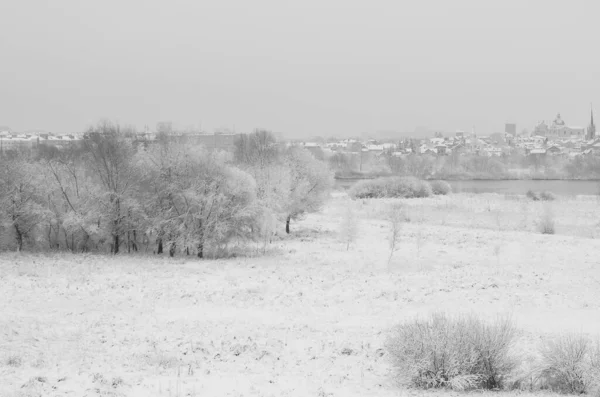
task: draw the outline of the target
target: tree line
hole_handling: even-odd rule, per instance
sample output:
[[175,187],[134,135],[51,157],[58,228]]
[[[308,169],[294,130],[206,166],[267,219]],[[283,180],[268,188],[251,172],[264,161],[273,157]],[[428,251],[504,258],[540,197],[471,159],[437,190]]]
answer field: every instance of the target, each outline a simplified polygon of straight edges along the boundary
[[326,164],[301,147],[282,145],[271,132],[261,130],[238,136],[234,153],[207,150],[203,147],[186,145],[169,139],[168,131],[161,132],[155,143],[136,143],[127,129],[107,120],[89,129],[81,143],[62,150],[46,146],[36,153],[6,152],[0,160],[0,249],[68,250],[74,252],[91,251],[117,253],[150,250],[155,253],[196,255],[202,259],[208,252],[217,253],[231,244],[257,241],[267,245],[278,230],[290,232],[290,224],[307,213],[318,210],[324,202],[333,183],[333,173]]
[[324,159],[339,177],[359,177],[363,175],[371,175],[378,176],[387,175],[410,176],[426,179],[524,179],[528,178],[549,179],[600,179],[600,156],[592,155],[583,155],[572,157],[545,155],[547,156],[533,156],[518,152],[491,157],[474,154],[459,154],[455,153],[445,156],[419,155],[409,155],[397,157],[385,152],[378,156],[372,153],[363,153],[359,154],[344,152],[337,152]]

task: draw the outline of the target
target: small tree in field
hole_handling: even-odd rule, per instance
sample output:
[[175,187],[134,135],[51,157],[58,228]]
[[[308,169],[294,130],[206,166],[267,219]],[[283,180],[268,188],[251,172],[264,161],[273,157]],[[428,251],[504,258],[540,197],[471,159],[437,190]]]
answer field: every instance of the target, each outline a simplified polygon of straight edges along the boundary
[[291,181],[290,188],[290,200],[288,206],[286,222],[286,233],[290,233],[290,222],[299,218],[306,213],[318,211],[322,206],[327,198],[334,182],[333,175],[325,162],[318,160],[308,151],[299,147],[291,147],[286,154],[286,162],[290,168]]
[[346,245],[346,249],[348,252],[350,245],[355,242],[358,232],[358,219],[356,215],[356,208],[349,203],[345,210],[340,228],[340,233],[343,241]]
[[404,211],[402,205],[399,203],[395,203],[391,205],[388,216],[388,220],[390,224],[390,230],[388,238],[390,252],[388,258],[388,267],[394,254],[398,249],[400,243],[401,231],[402,223],[404,219]]

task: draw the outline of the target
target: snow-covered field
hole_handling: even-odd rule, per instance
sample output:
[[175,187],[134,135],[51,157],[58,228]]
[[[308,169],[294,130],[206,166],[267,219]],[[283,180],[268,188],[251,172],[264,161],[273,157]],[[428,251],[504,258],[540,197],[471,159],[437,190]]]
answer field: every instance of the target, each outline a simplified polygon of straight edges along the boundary
[[[518,197],[462,194],[405,201],[407,220],[403,225],[399,248],[388,267],[389,224],[384,220],[389,199],[351,202],[343,193],[336,193],[324,210],[292,225],[292,234],[271,243],[266,254],[202,262],[192,257],[119,256],[3,253],[0,258],[0,396],[395,396],[415,393],[397,388],[383,346],[389,328],[401,320],[436,310],[474,312],[486,318],[509,313],[525,332],[523,346],[533,348],[543,335],[567,331],[600,334],[600,256],[600,203],[591,197],[558,200],[551,203],[532,202]],[[354,204],[359,220],[358,239],[347,252],[339,232],[346,206]],[[535,223],[550,209],[556,221],[556,235],[541,235]]]

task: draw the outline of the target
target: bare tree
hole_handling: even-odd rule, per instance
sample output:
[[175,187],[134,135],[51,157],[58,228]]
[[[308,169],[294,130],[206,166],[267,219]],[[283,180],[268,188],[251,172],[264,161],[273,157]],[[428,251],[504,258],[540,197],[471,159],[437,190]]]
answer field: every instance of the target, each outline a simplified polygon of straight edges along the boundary
[[340,233],[344,243],[346,244],[346,250],[348,251],[350,247],[356,240],[358,232],[358,218],[356,214],[356,210],[355,206],[350,203],[348,203],[344,212],[342,222],[340,226]]
[[390,230],[388,238],[389,248],[390,250],[388,258],[388,267],[390,263],[394,253],[398,250],[399,245],[401,236],[401,229],[403,221],[405,217],[404,213],[404,209],[400,203],[395,203],[390,206],[388,216],[388,220],[390,224]]
[[67,150],[54,153],[46,156],[40,161],[44,174],[48,208],[53,213],[53,222],[48,223],[48,242],[50,246],[58,248],[60,244],[60,234],[64,234],[64,245],[72,251],[80,250],[85,251],[89,249],[89,244],[93,238],[98,239],[97,221],[101,215],[96,204],[96,199],[99,193],[96,185],[92,183],[89,178],[85,176],[85,168],[82,163],[81,154],[77,149],[72,148]]

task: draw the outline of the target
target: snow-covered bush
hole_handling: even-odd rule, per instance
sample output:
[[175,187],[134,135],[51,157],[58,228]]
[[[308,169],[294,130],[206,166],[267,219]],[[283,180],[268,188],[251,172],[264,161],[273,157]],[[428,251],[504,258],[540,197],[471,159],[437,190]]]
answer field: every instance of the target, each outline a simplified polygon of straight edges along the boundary
[[586,394],[590,392],[600,393],[600,341],[593,341],[584,335],[564,334],[553,340],[545,342],[541,352],[542,362],[540,367],[533,377],[536,381],[538,387],[560,393],[575,394]]
[[538,222],[538,228],[541,234],[554,234],[556,229],[555,218],[554,214],[551,207],[547,206],[544,210]]
[[351,198],[356,199],[381,198],[386,197],[386,187],[385,178],[377,178],[379,179],[362,180],[355,183],[350,189],[348,193]]
[[350,189],[349,194],[353,199],[374,198],[419,198],[428,197],[433,194],[431,185],[426,181],[420,180],[414,177],[385,177],[372,180],[359,181]]
[[530,189],[526,192],[526,196],[534,201],[553,201],[556,199],[556,195],[553,193],[548,191],[536,192]]
[[439,180],[435,180],[430,182],[431,187],[434,195],[447,195],[451,193],[452,193],[452,189],[449,183],[445,181]]
[[556,199],[556,195],[553,193],[549,191],[542,191],[539,195],[540,200],[543,201],[553,201]]
[[479,389],[495,389],[503,387],[517,364],[512,352],[517,335],[517,331],[509,319],[500,319],[488,325],[475,315],[452,318],[438,312],[426,319],[416,319],[398,325],[393,331],[387,343],[387,347],[397,371],[397,377],[401,384],[423,388],[448,388],[456,390]]

